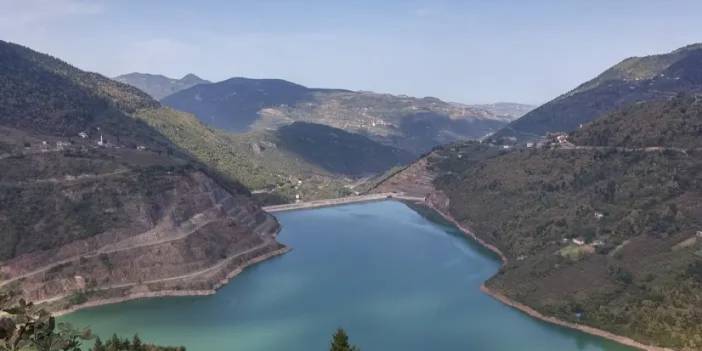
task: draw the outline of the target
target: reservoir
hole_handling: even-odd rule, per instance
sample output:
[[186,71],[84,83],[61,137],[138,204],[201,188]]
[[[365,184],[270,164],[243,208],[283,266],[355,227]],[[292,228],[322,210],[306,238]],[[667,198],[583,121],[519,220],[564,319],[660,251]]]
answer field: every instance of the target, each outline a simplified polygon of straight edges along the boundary
[[480,285],[498,270],[500,263],[491,253],[466,238],[453,226],[423,215],[402,203],[393,200],[287,212],[275,214],[283,226],[278,240],[292,248],[291,252],[248,268],[214,295],[201,297],[174,297],[139,300],[81,310],[60,319],[81,327],[88,326],[105,340],[114,332],[127,338],[138,332],[143,340],[164,345],[184,345],[191,351],[261,351],[282,350],[297,351],[328,350],[331,336],[338,326],[346,329],[352,342],[365,351],[417,350],[518,351],[627,351],[634,350],[600,338],[538,321],[494,300],[479,290]]

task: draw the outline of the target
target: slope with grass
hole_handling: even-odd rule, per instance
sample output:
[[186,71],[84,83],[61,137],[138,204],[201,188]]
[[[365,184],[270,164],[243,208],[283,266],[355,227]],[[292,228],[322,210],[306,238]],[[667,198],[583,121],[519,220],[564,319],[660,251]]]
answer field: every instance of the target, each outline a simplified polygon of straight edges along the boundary
[[656,100],[664,100],[680,93],[689,93],[702,92],[702,44],[693,44],[666,54],[629,58],[612,67],[592,80],[584,83],[575,89],[535,109],[507,126],[494,135],[495,140],[513,137],[519,140],[527,140],[537,138],[549,132],[560,131],[573,131],[581,125],[594,120],[606,114],[635,103]]

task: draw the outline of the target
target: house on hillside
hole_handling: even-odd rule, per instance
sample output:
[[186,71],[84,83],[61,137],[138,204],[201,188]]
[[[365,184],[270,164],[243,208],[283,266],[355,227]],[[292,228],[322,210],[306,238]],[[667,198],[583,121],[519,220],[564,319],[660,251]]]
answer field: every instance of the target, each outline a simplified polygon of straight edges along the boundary
[[63,150],[67,147],[71,145],[70,144],[69,142],[61,141],[57,141],[56,144],[56,149],[59,150]]
[[568,140],[568,134],[564,132],[553,132],[547,134],[546,139],[546,145],[552,147],[556,147],[571,148],[576,146]]
[[702,231],[698,231],[697,230],[696,235],[698,238],[702,238]]
[[575,244],[579,246],[581,246],[585,244],[585,241],[581,238],[574,238],[573,237],[572,242]]

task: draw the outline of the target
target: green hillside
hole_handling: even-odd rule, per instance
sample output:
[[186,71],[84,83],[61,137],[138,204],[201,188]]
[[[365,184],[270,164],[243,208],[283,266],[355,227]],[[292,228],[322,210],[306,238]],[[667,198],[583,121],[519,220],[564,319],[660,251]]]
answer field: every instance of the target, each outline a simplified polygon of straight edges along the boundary
[[702,44],[694,44],[666,54],[629,58],[614,66],[590,81],[584,83],[575,89],[537,108],[505,127],[493,136],[494,140],[504,140],[512,138],[519,140],[529,140],[556,131],[571,131],[606,114],[627,106],[642,102],[666,99],[681,93],[702,93]]
[[[683,350],[698,350],[702,345],[702,304],[702,234],[702,153],[699,149],[699,124],[702,119],[699,97],[682,96],[666,102],[652,102],[614,113],[574,133],[571,137],[579,145],[610,146],[593,149],[530,149],[507,152],[475,143],[459,144],[440,148],[428,158],[430,167],[439,174],[434,182],[436,188],[448,197],[450,211],[456,219],[472,228],[479,236],[500,248],[509,259],[508,263],[487,285],[548,315],[597,327],[647,343]],[[664,149],[650,150],[636,148],[661,145]]]

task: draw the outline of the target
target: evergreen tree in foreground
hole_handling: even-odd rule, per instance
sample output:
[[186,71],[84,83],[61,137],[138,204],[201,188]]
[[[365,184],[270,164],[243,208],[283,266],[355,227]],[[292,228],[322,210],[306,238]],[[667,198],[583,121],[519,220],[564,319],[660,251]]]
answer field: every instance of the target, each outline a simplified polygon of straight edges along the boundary
[[186,351],[185,347],[179,346],[180,347],[161,346],[145,343],[140,339],[138,335],[134,335],[131,341],[127,338],[123,339],[119,338],[115,333],[113,336],[103,344],[101,340],[97,338],[92,351]]
[[330,351],[360,351],[360,349],[354,345],[350,345],[348,338],[348,336],[342,328],[338,328],[332,339]]

